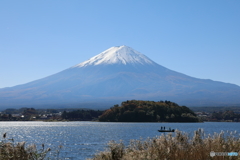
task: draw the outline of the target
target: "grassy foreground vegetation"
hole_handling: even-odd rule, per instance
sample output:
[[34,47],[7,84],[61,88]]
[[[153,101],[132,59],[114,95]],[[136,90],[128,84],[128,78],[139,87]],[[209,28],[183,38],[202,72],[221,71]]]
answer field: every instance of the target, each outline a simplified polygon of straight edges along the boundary
[[145,141],[135,140],[131,140],[127,148],[122,142],[118,143],[113,141],[108,144],[109,145],[107,150],[96,154],[92,160],[162,160],[160,159],[167,160],[207,160],[211,159],[216,160],[229,160],[227,159],[235,160],[239,159],[239,156],[217,156],[211,157],[210,154],[211,151],[218,152],[238,152],[238,155],[240,155],[240,136],[236,132],[232,133],[228,133],[228,135],[224,135],[223,131],[220,133],[216,133],[213,135],[205,135],[202,129],[198,129],[200,130],[195,131],[194,136],[191,138],[188,134],[178,131],[177,130],[174,136],[170,133],[166,135],[162,135],[155,138],[149,139]]
[[[137,140],[131,140],[127,148],[121,140],[119,144],[112,140],[108,145],[107,150],[99,153],[95,154],[93,158],[88,160],[163,160],[210,160],[236,160],[240,159],[240,135],[235,132],[229,132],[225,135],[223,131],[220,133],[214,133],[214,135],[205,135],[202,129],[198,129],[200,130],[195,131],[193,136],[190,137],[187,133],[176,131],[174,134],[170,133],[166,135],[164,133],[160,136],[143,141]],[[13,139],[7,139],[4,133],[3,139],[0,143],[0,160],[57,160],[64,159],[64,157],[59,158],[59,150],[52,156],[50,155],[51,149],[49,148],[45,149],[42,143],[41,149],[37,149],[36,145],[25,146],[25,142],[15,144]],[[238,156],[217,156],[211,157],[210,154],[211,151],[218,152],[238,152]]]
[[[4,132],[2,141],[0,141],[0,160],[51,160],[60,160],[59,157],[59,150],[56,150],[54,153],[53,151],[51,157],[48,153],[52,152],[50,148],[45,148],[43,143],[40,148],[39,150],[35,144],[33,144],[28,146],[27,147],[25,142],[15,143],[13,138],[8,140],[6,132],[5,134]],[[59,148],[60,150],[62,146],[59,146]]]
[[25,142],[23,142],[15,144],[13,139],[6,139],[6,134],[7,133],[3,134],[3,139],[0,143],[0,159],[3,160],[38,160],[42,159],[42,160],[46,158],[46,154],[50,151],[50,148],[44,149],[44,145],[42,145],[42,149],[38,151],[36,145],[32,145],[27,147],[25,147]]

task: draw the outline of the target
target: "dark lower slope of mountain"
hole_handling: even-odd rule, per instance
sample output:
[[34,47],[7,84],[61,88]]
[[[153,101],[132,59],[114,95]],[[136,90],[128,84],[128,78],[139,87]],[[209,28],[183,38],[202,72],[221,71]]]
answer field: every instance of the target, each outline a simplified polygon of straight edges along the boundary
[[[133,57],[128,58],[124,52],[125,57],[119,57],[121,50],[113,52],[106,50],[112,54],[107,57],[100,54],[101,60],[96,56],[89,60],[78,65],[48,77],[25,84],[7,88],[0,89],[0,108],[31,106],[39,106],[39,108],[49,106],[62,107],[70,106],[87,107],[92,108],[106,105],[107,108],[117,103],[127,100],[135,99],[140,100],[152,100],[156,101],[163,100],[168,100],[173,101],[181,105],[194,106],[240,105],[240,87],[236,85],[232,84],[208,80],[198,79],[170,70],[146,58],[138,62],[125,63],[125,61],[129,60],[139,59],[138,54],[134,55],[132,50],[130,55]],[[124,63],[114,63],[117,57],[119,61],[125,59]],[[92,65],[92,63],[97,63],[102,61],[105,60],[106,62],[96,65]],[[91,63],[91,65],[85,65],[89,63]],[[144,61],[148,62],[143,64]]]

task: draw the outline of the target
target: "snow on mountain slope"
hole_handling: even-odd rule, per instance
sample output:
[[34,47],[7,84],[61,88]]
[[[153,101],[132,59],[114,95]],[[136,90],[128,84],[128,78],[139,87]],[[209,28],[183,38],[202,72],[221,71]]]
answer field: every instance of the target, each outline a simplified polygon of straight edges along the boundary
[[84,62],[81,63],[74,66],[72,67],[85,67],[90,65],[94,65],[94,66],[98,65],[115,64],[125,64],[123,65],[130,64],[140,64],[144,65],[145,64],[151,64],[149,65],[157,64],[151,60],[147,57],[139,52],[127,46],[123,45],[123,46],[112,47],[97,55]]

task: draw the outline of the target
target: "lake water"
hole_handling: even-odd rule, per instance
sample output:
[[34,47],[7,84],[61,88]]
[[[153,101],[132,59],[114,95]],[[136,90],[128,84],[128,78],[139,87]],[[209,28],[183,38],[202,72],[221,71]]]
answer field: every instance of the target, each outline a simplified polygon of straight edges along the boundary
[[177,129],[186,132],[192,135],[194,131],[199,128],[203,128],[206,134],[212,134],[215,132],[220,133],[221,130],[226,131],[236,131],[240,134],[240,123],[218,122],[192,123],[123,123],[89,122],[18,122],[0,122],[0,135],[7,133],[7,138],[13,138],[15,142],[25,141],[29,144],[35,144],[40,147],[43,143],[46,147],[50,147],[53,151],[57,150],[59,145],[62,145],[63,147],[60,151],[60,157],[65,157],[61,159],[83,160],[82,159],[90,158],[97,152],[105,150],[106,146],[109,141],[114,140],[118,142],[121,140],[126,144],[132,139],[143,139],[152,138],[162,134],[157,131],[162,125],[168,128]]

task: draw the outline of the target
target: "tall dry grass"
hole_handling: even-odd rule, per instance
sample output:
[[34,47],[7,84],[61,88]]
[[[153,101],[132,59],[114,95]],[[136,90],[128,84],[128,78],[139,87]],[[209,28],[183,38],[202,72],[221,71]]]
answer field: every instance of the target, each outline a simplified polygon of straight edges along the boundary
[[7,136],[5,132],[3,135],[3,139],[0,143],[0,160],[43,160],[47,159],[47,154],[50,150],[50,148],[45,149],[43,143],[41,149],[37,149],[36,145],[33,145],[35,144],[26,147],[26,142],[14,143],[14,139],[7,139]]
[[238,155],[240,155],[240,136],[235,132],[227,133],[226,135],[223,131],[220,133],[216,133],[212,135],[205,135],[202,129],[198,129],[200,130],[195,131],[193,136],[189,136],[188,134],[183,132],[177,131],[174,134],[170,133],[166,135],[162,135],[155,138],[144,140],[146,141],[135,140],[131,140],[129,146],[125,147],[122,142],[118,143],[113,141],[108,144],[108,148],[106,151],[96,154],[92,160],[211,160],[209,159],[218,160],[225,160],[229,159],[234,160],[240,159],[240,156],[217,156],[211,157],[210,154],[211,151],[218,152],[238,152]]

